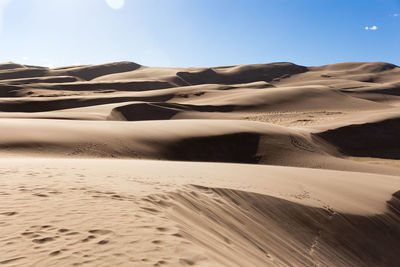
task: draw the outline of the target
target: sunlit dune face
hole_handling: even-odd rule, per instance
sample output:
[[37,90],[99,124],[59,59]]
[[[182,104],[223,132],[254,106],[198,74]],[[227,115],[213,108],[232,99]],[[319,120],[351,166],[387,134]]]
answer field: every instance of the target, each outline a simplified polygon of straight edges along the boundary
[[107,3],[111,8],[116,9],[120,9],[124,6],[125,2],[125,0],[106,0]]

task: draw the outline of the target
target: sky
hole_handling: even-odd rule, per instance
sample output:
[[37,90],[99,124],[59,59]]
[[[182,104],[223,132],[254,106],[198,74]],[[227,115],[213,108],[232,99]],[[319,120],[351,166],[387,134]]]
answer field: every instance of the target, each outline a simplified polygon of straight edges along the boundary
[[12,62],[53,67],[80,64],[98,64],[119,61],[132,61],[146,66],[185,67],[215,66],[279,62],[290,62],[307,66],[314,66],[349,61],[383,61],[400,65],[400,0],[0,0],[0,62]]

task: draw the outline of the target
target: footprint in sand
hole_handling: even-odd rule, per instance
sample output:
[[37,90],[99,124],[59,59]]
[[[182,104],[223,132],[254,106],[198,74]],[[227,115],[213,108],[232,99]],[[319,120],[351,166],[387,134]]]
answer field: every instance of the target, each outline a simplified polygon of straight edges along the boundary
[[48,254],[51,256],[55,256],[61,254],[61,251],[59,250],[55,251],[52,252]]
[[[95,229],[87,231],[92,235],[89,235],[85,238],[80,241],[83,242],[89,242],[89,241],[97,238],[96,234],[99,235],[104,235],[113,234],[113,231],[109,230],[99,229]],[[101,245],[109,243],[109,240],[105,239],[103,240],[101,240],[97,243]]]
[[40,244],[42,244],[53,241],[55,239],[52,237],[44,237],[46,238],[34,239],[33,238],[32,242]]
[[109,240],[102,240],[98,242],[99,245],[103,245],[109,243]]
[[169,231],[169,228],[163,227],[157,227],[156,229],[161,232],[165,232]]
[[94,235],[89,235],[89,236],[82,240],[82,242],[87,242],[93,239],[98,238]]
[[28,231],[27,231],[22,233],[21,234],[21,235],[26,236],[34,235],[36,233]]
[[19,257],[15,258],[9,259],[2,261],[0,261],[0,265],[14,263],[16,261],[27,258],[25,257]]
[[191,260],[182,258],[180,260],[179,258],[179,263],[183,265],[190,265],[190,266],[195,264],[195,262]]
[[69,232],[65,234],[65,235],[69,236],[81,234],[78,232]]
[[158,262],[153,265],[155,266],[159,266],[166,265],[169,263],[167,261],[163,260],[159,260]]
[[12,216],[18,214],[17,212],[2,212],[4,213],[0,213],[2,215],[8,216]]
[[36,193],[32,195],[35,195],[33,196],[42,197],[48,197],[48,195],[40,193]]
[[171,235],[177,237],[179,238],[182,238],[183,236],[179,233],[175,233]]
[[94,230],[90,230],[87,232],[94,234],[104,235],[113,233],[113,231],[109,230],[96,229]]

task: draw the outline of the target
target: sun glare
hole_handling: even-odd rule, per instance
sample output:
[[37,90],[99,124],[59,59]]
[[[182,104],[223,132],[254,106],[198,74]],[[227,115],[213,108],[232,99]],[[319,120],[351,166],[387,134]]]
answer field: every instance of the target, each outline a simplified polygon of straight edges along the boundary
[[106,0],[107,3],[111,8],[116,9],[120,9],[124,6],[125,2],[125,0]]

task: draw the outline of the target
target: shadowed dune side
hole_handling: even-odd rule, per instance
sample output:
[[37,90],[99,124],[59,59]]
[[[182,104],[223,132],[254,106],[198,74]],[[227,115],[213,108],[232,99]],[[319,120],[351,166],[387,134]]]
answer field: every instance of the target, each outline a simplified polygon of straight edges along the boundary
[[19,64],[18,64],[11,62],[8,62],[4,63],[0,63],[0,70],[15,69],[19,68],[23,68],[26,66]]
[[1,264],[28,265],[39,262],[41,266],[66,266],[79,265],[102,266],[158,266],[162,265],[185,266],[398,266],[399,260],[399,192],[395,193],[400,185],[399,177],[364,173],[244,164],[101,159],[33,158],[1,158],[0,201]]
[[49,77],[45,77],[25,78],[15,79],[3,80],[2,79],[0,83],[2,83],[10,85],[25,85],[29,84],[46,83],[60,83],[75,82],[80,81],[79,78],[71,76],[51,76]]
[[116,63],[111,63],[99,65],[73,66],[69,67],[51,69],[43,67],[29,66],[10,63],[0,65],[0,80],[18,79],[25,78],[36,78],[46,76],[72,76],[77,77],[81,79],[87,80],[91,80],[97,77],[114,73],[118,73],[136,70],[141,67],[140,65],[132,62],[114,62]]
[[165,120],[172,119],[176,115],[180,113],[191,112],[191,114],[195,113],[208,112],[232,112],[235,107],[227,105],[227,106],[198,105],[194,105],[171,103],[155,102],[153,103],[137,103],[120,106],[113,109],[109,115],[108,119],[113,120],[120,120],[122,119],[130,121],[153,120]]
[[38,119],[2,119],[0,123],[2,131],[0,135],[0,151],[3,156],[16,156],[20,155],[66,157],[95,158],[132,158],[185,161],[193,161],[249,163],[331,169],[366,172],[396,175],[400,173],[399,169],[373,165],[341,159],[340,155],[334,147],[328,143],[312,138],[308,133],[269,124],[236,120],[179,120],[130,122],[108,121],[52,120]]
[[[254,87],[247,88],[248,84],[237,86],[230,90],[226,87],[212,86],[208,89],[202,85],[137,92],[122,93],[97,90],[84,90],[89,94],[76,97],[67,96],[75,91],[51,90],[30,90],[20,88],[14,85],[5,90],[4,94],[27,93],[32,92],[32,96],[38,96],[42,94],[51,96],[51,91],[61,96],[68,95],[58,99],[53,97],[45,98],[30,97],[0,100],[0,111],[9,112],[34,112],[47,111],[103,104],[112,103],[121,102],[121,107],[114,110],[121,113],[127,120],[168,119],[172,117],[171,111],[200,112],[233,113],[237,111],[251,112],[292,111],[331,110],[346,109],[350,110],[383,109],[392,107],[389,105],[352,97],[324,86],[289,87],[273,88],[259,88],[262,84],[249,84]],[[151,102],[146,105],[128,105],[123,108],[125,101],[144,101]],[[107,94],[109,96],[95,97],[100,94]],[[162,109],[165,109],[166,115],[162,114]]]
[[225,91],[207,95],[201,98],[184,100],[180,101],[180,103],[204,105],[210,104],[217,105],[234,105],[241,108],[253,109],[260,111],[299,111],[322,110],[355,110],[382,109],[392,107],[389,105],[349,96],[343,93],[338,90],[332,89],[326,86],[317,86],[304,86],[284,87],[260,89],[237,89],[231,92]]
[[[274,155],[278,158],[287,158],[303,155],[306,148],[310,154],[314,153],[328,155],[328,149],[308,141],[298,133],[282,127],[254,122],[222,120],[185,120],[130,122],[90,121],[70,121],[54,120],[49,124],[48,120],[38,119],[21,119],[17,120],[5,119],[0,121],[2,132],[0,136],[0,145],[4,152],[41,154],[98,157],[101,150],[100,156],[105,157],[140,158],[166,159],[190,161],[206,161],[255,163],[262,158],[267,164],[269,155]],[[9,135],[16,130],[18,134]],[[262,145],[259,141],[263,138]]]
[[[5,119],[0,121],[2,132],[0,136],[0,146],[3,153],[17,154],[22,153],[41,155],[57,155],[87,157],[148,158],[193,161],[205,161],[257,163],[258,139],[263,135],[276,136],[271,142],[278,138],[284,142],[287,135],[284,128],[271,125],[265,127],[263,124],[237,121],[238,126],[232,125],[230,121],[196,120],[154,121],[128,123],[124,122],[96,121],[87,122],[83,121],[71,121],[53,120],[50,125],[47,120],[35,120],[23,119],[17,120]],[[188,131],[181,131],[182,127]],[[9,134],[17,131],[17,134]]]
[[107,118],[109,120],[123,120],[132,121],[153,120],[166,120],[171,119],[175,115],[182,111],[176,108],[166,107],[152,103],[136,103],[134,104],[130,104],[117,107],[113,109],[110,114]]
[[272,63],[268,64],[263,64],[227,67],[212,68],[204,69],[197,71],[179,71],[176,75],[188,83],[193,85],[206,83],[217,84],[227,84],[248,83],[258,81],[264,81],[268,82],[277,78],[288,77],[291,75],[309,71],[306,67],[301,66],[290,63]]
[[0,82],[0,97],[14,97],[18,96],[18,91],[23,89],[23,88],[17,85],[1,84]]
[[75,76],[85,80],[91,80],[98,77],[105,75],[124,72],[131,71],[135,70],[141,67],[140,65],[132,62],[116,62],[112,63],[97,65],[77,66],[73,66],[69,68],[50,69],[49,74],[55,76],[64,76],[66,75],[71,76]]
[[[208,136],[198,136],[194,135],[181,137],[173,142],[165,143],[163,147],[160,147],[160,153],[162,157],[171,160],[186,161],[219,162],[247,163],[271,165],[292,166],[318,168],[322,167],[336,169],[350,169],[342,159],[337,159],[332,156],[341,156],[332,145],[315,138],[311,139],[299,132],[271,127],[263,131],[251,130],[241,132],[232,130],[228,133],[213,134]],[[360,167],[351,166],[358,170]]]
[[340,87],[347,88],[363,87],[367,88],[371,86],[375,86],[384,83],[399,82],[400,68],[397,66],[389,63],[381,62],[347,62],[345,63],[341,63],[315,67],[309,67],[309,72],[294,75],[290,77],[273,82],[273,84],[279,86],[320,84],[321,85],[329,85],[340,90]]
[[340,63],[325,65],[317,67],[309,68],[312,70],[324,71],[343,72],[349,74],[371,73],[384,72],[382,71],[392,70],[396,68],[398,68],[399,67],[395,65],[390,63],[382,62],[343,62],[345,63]]
[[[194,86],[175,87],[173,83],[161,81],[153,81],[139,80],[111,82],[91,82],[59,83],[51,84],[51,82],[46,83],[45,81],[55,79],[55,80],[64,78],[55,76],[53,77],[31,78],[25,79],[5,80],[0,82],[0,91],[8,86],[15,86],[14,90],[3,90],[3,97],[42,97],[80,95],[95,95],[99,93],[119,93],[127,95],[131,93],[141,93],[145,95],[150,95],[175,94],[176,100],[179,101],[179,99],[201,96],[207,92],[227,90],[233,90],[241,88],[252,89],[263,89],[273,87],[271,84],[264,82],[258,82],[243,84],[228,85],[206,84]],[[30,81],[44,81],[37,83],[32,83],[24,84],[25,80]]]
[[360,123],[347,125],[317,133],[317,135],[337,147],[340,151],[349,156],[368,157],[373,157],[391,159],[400,159],[400,141],[399,137],[400,127],[400,118],[391,118],[379,120],[371,122]]
[[[387,202],[387,209],[386,213],[366,216],[341,213],[322,203],[323,208],[306,206],[283,199],[265,195],[237,190],[196,186],[192,186],[174,193],[170,193],[167,197],[158,195],[151,198],[152,203],[166,208],[170,218],[177,222],[181,230],[183,237],[198,245],[206,251],[206,255],[218,263],[227,266],[243,266],[252,265],[257,266],[274,265],[297,266],[398,266],[400,249],[397,242],[400,238],[399,192],[393,194],[392,199]],[[306,192],[297,198],[309,198]]]
[[367,83],[381,83],[388,82],[399,79],[395,77],[400,73],[400,68],[396,65],[384,62],[348,62],[346,63],[340,63],[310,68],[310,74],[315,70],[315,74],[321,74],[321,78],[326,78],[334,80],[337,78],[344,79],[351,81],[357,81]]
[[344,92],[348,93],[352,93],[356,95],[363,95],[367,96],[370,94],[381,94],[385,97],[392,96],[400,96],[400,79],[399,77],[399,81],[388,83],[379,84],[374,86],[365,87],[342,90]]
[[203,84],[233,84],[248,83],[260,81],[267,81],[278,80],[282,78],[286,78],[299,73],[307,72],[309,68],[291,63],[282,62],[284,63],[256,64],[206,68],[169,68],[143,67],[137,70],[123,73],[117,73],[103,76],[95,79],[97,81],[107,81],[143,79],[150,80],[159,80],[174,83],[178,86],[196,85]]
[[170,160],[200,161],[205,162],[220,162],[243,163],[259,163],[260,158],[257,154],[259,143],[260,135],[253,133],[247,133],[237,133],[214,136],[186,138],[170,144],[163,149],[162,155],[166,158]]
[[0,166],[0,245],[2,252],[0,264],[57,266],[74,265],[113,266],[125,265],[152,266],[400,266],[400,168],[396,168],[400,158],[400,92],[400,68],[392,64],[379,62],[343,63],[317,67],[304,67],[289,63],[280,63],[202,68],[169,68],[145,67],[129,61],[106,64],[47,68],[8,63],[0,64]]
[[46,84],[34,84],[30,85],[30,89],[42,89],[57,90],[80,91],[106,90],[112,89],[120,91],[141,91],[161,89],[170,88],[175,86],[167,82],[159,81],[136,80],[134,81],[108,82],[80,82],[68,83]]
[[336,89],[349,96],[376,102],[397,103],[399,99],[400,68],[392,64],[381,62],[351,62],[347,63],[341,63],[317,67],[310,67],[308,72],[295,75],[277,82],[273,82],[274,85],[279,87],[284,86],[324,85]]
[[75,98],[71,97],[59,98],[52,98],[46,100],[42,98],[38,99],[23,99],[25,100],[18,99],[11,101],[0,101],[0,111],[7,112],[39,112],[56,110],[77,108],[80,107],[85,107],[97,105],[116,103],[134,101],[147,101],[151,102],[156,101],[166,101],[172,97],[168,95],[162,95],[158,96],[136,97],[127,97],[123,96],[117,97],[89,97],[85,98],[79,97]]
[[22,67],[22,65],[11,62],[6,62],[4,63],[0,63],[0,70],[4,70],[9,69],[18,68]]
[[21,67],[23,68],[10,69],[0,70],[0,81],[3,80],[15,79],[28,78],[32,78],[46,76],[48,73],[48,69],[43,67]]
[[[58,77],[53,77],[28,78],[4,80],[0,80],[0,97],[13,97],[28,96],[34,93],[32,90],[35,86],[39,88],[38,83],[56,83],[73,82],[77,82],[79,78],[68,76],[62,76]],[[44,86],[40,86],[43,88]],[[53,94],[57,92],[53,92]]]
[[[92,80],[96,82],[109,81],[124,81],[137,80],[158,81],[162,81],[170,83],[176,86],[186,86],[191,85],[175,74],[180,71],[185,70],[185,68],[171,68],[151,67],[147,67],[143,66],[137,70],[120,73],[117,73],[101,76]],[[203,69],[201,68],[194,68],[197,69]]]
[[387,202],[388,209],[399,216],[400,216],[400,191],[398,191],[394,193],[392,198],[388,201]]

